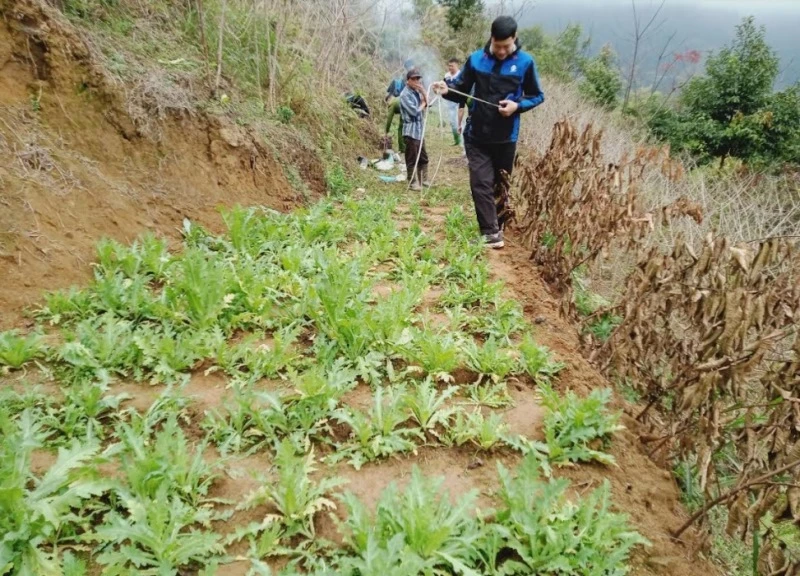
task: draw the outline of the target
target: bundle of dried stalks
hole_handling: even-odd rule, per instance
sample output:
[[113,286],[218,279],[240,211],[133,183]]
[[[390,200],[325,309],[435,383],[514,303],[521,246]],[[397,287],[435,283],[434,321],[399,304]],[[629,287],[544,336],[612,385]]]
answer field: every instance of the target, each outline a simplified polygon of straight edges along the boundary
[[[768,512],[774,520],[800,521],[800,249],[791,237],[777,237],[737,243],[709,231],[701,244],[681,235],[686,223],[672,218],[687,215],[700,224],[702,217],[698,206],[682,197],[656,210],[644,211],[640,185],[656,167],[669,179],[680,177],[680,169],[662,152],[646,148],[617,164],[605,164],[600,157],[600,135],[590,127],[579,133],[567,122],[558,123],[548,153],[520,164],[517,190],[518,224],[546,278],[561,294],[570,313],[572,273],[581,266],[610,260],[631,262],[618,303],[597,312],[622,317],[621,323],[604,343],[590,342],[593,360],[610,378],[627,383],[641,392],[646,404],[638,418],[649,425],[642,439],[654,453],[694,462],[706,502],[675,534],[676,538],[714,506],[724,504],[729,508],[729,532],[740,537],[757,529]],[[784,575],[800,569],[797,559],[787,558],[773,531],[768,531],[761,553],[761,573]],[[670,243],[657,241],[677,229]]]
[[646,172],[657,166],[667,178],[676,179],[682,175],[682,168],[660,149],[640,147],[630,158],[624,158],[617,164],[605,164],[600,149],[602,132],[595,132],[591,124],[580,133],[571,122],[562,120],[556,124],[549,150],[540,157],[534,153],[528,160],[517,163],[517,185],[513,195],[522,236],[532,249],[532,258],[541,266],[545,279],[563,295],[566,308],[571,305],[572,273],[580,267],[593,262],[609,249],[633,249],[661,221],[676,215],[690,215],[697,220],[702,220],[702,214],[696,205],[681,198],[657,211],[645,211],[640,200],[640,186]]

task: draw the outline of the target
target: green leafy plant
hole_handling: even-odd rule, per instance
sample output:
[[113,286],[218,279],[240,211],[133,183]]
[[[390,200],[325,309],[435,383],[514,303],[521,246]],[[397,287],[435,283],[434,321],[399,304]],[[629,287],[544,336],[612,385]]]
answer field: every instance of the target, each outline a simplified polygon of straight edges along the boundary
[[411,391],[407,392],[403,402],[410,412],[413,418],[422,430],[433,432],[437,426],[444,425],[447,421],[452,410],[446,407],[446,402],[457,393],[458,388],[453,386],[448,387],[440,393],[430,378],[426,378],[423,382],[413,387]]
[[540,387],[542,402],[547,411],[544,420],[545,437],[549,452],[550,460],[555,463],[582,462],[595,460],[605,464],[614,464],[614,457],[598,449],[608,447],[612,434],[623,428],[619,423],[620,413],[610,413],[607,408],[611,395],[611,389],[595,389],[586,398],[579,398],[571,389],[563,397],[548,386],[544,385]]
[[48,402],[38,415],[38,420],[48,438],[46,445],[51,446],[68,446],[75,440],[86,441],[103,440],[107,437],[106,427],[117,415],[122,402],[131,397],[127,394],[108,395],[108,385],[83,382],[66,389],[65,396],[61,402]]
[[478,406],[483,406],[491,408],[501,408],[511,405],[513,402],[508,392],[508,388],[505,382],[489,383],[479,382],[471,383],[467,388],[467,396],[471,402]]
[[161,311],[161,305],[154,293],[146,276],[126,277],[121,271],[112,275],[104,276],[97,279],[91,289],[90,297],[94,311],[101,313],[106,313],[137,322],[147,319],[155,319]]
[[527,335],[518,346],[519,354],[519,364],[523,371],[529,375],[536,383],[547,383],[564,368],[564,364],[556,361],[552,358],[552,353],[545,347],[538,345],[529,334]]
[[[352,494],[347,494],[342,498],[348,509],[347,519],[342,524],[346,534],[346,543],[360,558],[362,564],[388,566],[395,574],[399,568],[423,567],[417,571],[405,573],[428,574],[453,573],[478,576],[479,572],[471,567],[476,556],[475,544],[479,536],[476,523],[470,514],[478,494],[472,492],[460,497],[456,506],[452,505],[447,493],[442,490],[443,478],[425,478],[416,466],[412,471],[411,479],[404,492],[400,492],[394,483],[385,489],[377,504],[374,518]],[[404,554],[410,558],[404,560],[399,553],[401,541],[405,545]],[[386,561],[379,561],[376,557],[380,551],[385,551]]]
[[228,373],[238,376],[244,374],[249,382],[255,382],[264,378],[275,378],[281,375],[283,371],[291,367],[300,356],[295,346],[296,340],[300,330],[298,326],[291,326],[275,333],[271,343],[262,343],[255,345],[258,341],[263,339],[257,335],[252,335],[233,347],[224,346],[219,362]]
[[199,250],[188,250],[172,269],[170,281],[165,290],[165,297],[171,306],[182,311],[190,325],[199,330],[208,329],[219,324],[223,324],[236,296],[230,265],[222,259],[213,259]]
[[388,398],[384,402],[384,388],[375,391],[373,407],[369,413],[344,408],[336,411],[334,416],[337,421],[348,426],[350,430],[351,443],[342,445],[331,458],[334,462],[348,457],[350,462],[357,470],[365,463],[397,453],[411,451],[416,448],[416,440],[424,440],[423,435],[419,429],[400,427],[410,419],[410,412],[405,405],[405,398],[402,391],[388,389]]
[[474,341],[468,341],[464,347],[464,354],[466,358],[467,367],[482,376],[486,376],[494,382],[502,381],[510,374],[514,372],[517,365],[517,360],[510,350],[501,346],[492,335],[483,345],[479,345]]
[[404,533],[397,534],[386,542],[373,531],[369,531],[365,537],[365,543],[357,555],[349,555],[342,558],[339,565],[340,570],[346,574],[378,575],[387,576],[407,576],[411,574],[424,574],[428,563],[417,555],[407,553],[407,547]]
[[289,124],[296,113],[288,106],[283,105],[278,107],[276,114],[279,121],[284,124]]
[[44,294],[45,305],[35,311],[37,319],[48,321],[53,326],[88,317],[94,310],[95,298],[90,290],[80,290],[73,287],[66,291],[58,291]]
[[109,483],[100,479],[90,462],[98,456],[99,446],[95,443],[73,442],[69,447],[59,449],[55,462],[41,478],[31,472],[31,458],[34,450],[40,446],[41,431],[30,410],[24,411],[16,422],[0,409],[0,431],[4,440],[0,443],[0,532],[0,573],[7,574],[54,576],[62,574],[55,553],[61,545],[77,542],[87,529],[87,521],[92,517],[91,500],[105,493],[109,488]]
[[144,274],[154,280],[161,280],[171,262],[171,257],[168,251],[166,240],[157,237],[151,233],[147,233],[129,247],[125,246],[114,240],[108,239],[101,240],[97,246],[97,259],[96,268],[98,273],[104,276],[112,276],[119,272],[132,279]]
[[334,501],[330,499],[331,490],[343,484],[342,480],[335,478],[325,478],[317,483],[310,476],[315,470],[315,461],[313,449],[302,455],[297,455],[295,448],[290,442],[284,441],[277,445],[275,461],[276,469],[276,478],[274,482],[267,478],[263,479],[260,487],[248,497],[241,508],[248,509],[261,504],[269,504],[276,509],[277,513],[267,517],[261,525],[265,526],[274,521],[281,523],[284,529],[284,537],[289,538],[298,534],[312,539],[315,533],[314,516],[320,512],[337,508]]
[[492,413],[486,418],[479,410],[468,412],[462,410],[455,412],[448,425],[445,435],[445,441],[450,444],[460,446],[470,443],[482,450],[491,450],[504,444],[508,430],[508,426],[503,420],[500,414]]
[[464,240],[470,238],[473,231],[472,221],[467,216],[461,205],[455,205],[450,208],[445,216],[445,235],[448,240]]
[[461,364],[461,348],[462,344],[459,338],[450,333],[438,333],[428,330],[414,330],[409,338],[411,342],[405,353],[410,363],[437,380],[452,381],[452,372]]
[[188,567],[200,568],[223,553],[220,536],[211,530],[212,511],[208,508],[195,508],[176,495],[170,495],[168,484],[162,484],[151,498],[139,496],[121,488],[116,489],[120,509],[110,511],[91,536],[92,540],[98,543],[97,562],[105,566],[104,574],[123,574],[135,571],[141,573],[174,574]]
[[[276,438],[292,435],[293,430],[286,404],[279,395],[238,387],[233,400],[226,405],[224,411],[214,410],[208,412],[203,422],[203,428],[207,430],[211,439],[219,448],[223,454],[257,449]],[[302,443],[306,439],[304,435],[295,440]]]
[[118,457],[124,471],[126,485],[132,496],[147,499],[156,499],[161,488],[166,486],[166,497],[176,496],[192,506],[198,507],[206,503],[208,492],[213,483],[219,478],[224,459],[209,464],[202,455],[207,446],[206,441],[191,447],[175,415],[171,413],[155,430],[146,417],[134,416],[130,423],[123,422],[118,425],[117,435],[120,440]]
[[107,382],[113,375],[120,376],[135,375],[141,377],[141,351],[134,338],[133,323],[108,313],[93,319],[87,319],[77,324],[74,331],[65,331],[66,341],[57,349],[56,356],[64,377],[78,383],[88,380]]
[[504,286],[501,281],[494,282],[490,281],[488,268],[479,268],[479,273],[470,275],[463,281],[463,285],[449,283],[445,292],[440,299],[441,304],[448,307],[459,306],[473,307],[491,305],[499,300]]
[[350,192],[354,187],[345,172],[341,164],[336,164],[326,171],[325,179],[328,192],[332,197],[340,197]]
[[46,350],[44,345],[43,338],[40,334],[33,333],[25,335],[21,335],[16,329],[4,332],[0,332],[0,367],[6,367],[10,369],[18,369],[29,362],[44,355]]
[[498,463],[498,471],[501,485],[499,495],[501,506],[495,513],[494,521],[486,526],[483,546],[496,551],[499,542],[508,553],[490,558],[489,574],[535,574],[560,575],[573,574],[610,574],[623,575],[628,572],[627,559],[634,547],[649,544],[643,537],[628,528],[626,516],[609,511],[610,486],[608,482],[587,496],[574,502],[569,497],[569,481],[562,479],[540,480],[539,463],[535,457],[527,456],[518,467],[516,475],[512,476],[502,464]]
[[527,328],[522,308],[517,302],[510,300],[496,302],[493,310],[489,310],[472,318],[469,324],[470,328],[480,334],[497,339],[507,344],[511,343],[511,337],[522,332]]
[[248,386],[237,383],[233,400],[228,403],[223,411],[215,410],[208,412],[202,425],[223,453],[257,449],[277,439],[289,439],[297,450],[302,450],[311,439],[329,441],[329,420],[336,414],[340,397],[354,385],[353,373],[338,364],[325,371],[318,367],[299,375],[289,374],[296,387],[294,393],[279,394],[255,391]]
[[594,319],[586,326],[585,330],[591,334],[596,339],[601,342],[608,340],[617,326],[622,322],[622,317],[620,316],[608,313],[604,313]]
[[140,379],[149,373],[151,382],[173,382],[203,359],[212,356],[212,352],[218,349],[225,336],[219,331],[189,331],[179,332],[167,325],[161,328],[149,326],[142,326],[134,333],[134,340],[141,353],[140,365],[142,369]]

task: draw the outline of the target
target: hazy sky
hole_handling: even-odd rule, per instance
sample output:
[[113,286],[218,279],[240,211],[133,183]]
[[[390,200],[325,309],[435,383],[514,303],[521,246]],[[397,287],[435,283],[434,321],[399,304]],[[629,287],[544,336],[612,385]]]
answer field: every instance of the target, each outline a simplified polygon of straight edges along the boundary
[[[790,11],[800,13],[800,0],[666,0],[665,4],[674,6],[682,4],[703,8],[726,9],[744,14],[781,11]],[[632,0],[568,0],[573,4],[585,4],[595,7],[612,4],[630,5]],[[538,0],[527,3],[533,7],[545,5],[561,4],[566,3],[562,0]],[[636,0],[637,6],[645,7],[649,5],[658,6],[661,1],[649,0]]]
[[[664,45],[669,45],[668,54],[695,49],[706,55],[733,41],[736,26],[747,16],[755,16],[756,24],[765,26],[767,41],[781,59],[778,87],[783,87],[800,80],[800,0],[665,0],[662,12],[649,33],[642,53],[645,71],[657,65],[655,61]],[[519,19],[521,27],[540,25],[550,33],[558,33],[569,23],[578,23],[592,40],[592,52],[608,42],[614,47],[624,68],[631,53],[633,24],[631,0],[528,0]],[[647,22],[662,0],[635,0],[641,22]],[[508,12],[512,5],[520,6],[520,0],[507,1],[496,0],[495,7]]]

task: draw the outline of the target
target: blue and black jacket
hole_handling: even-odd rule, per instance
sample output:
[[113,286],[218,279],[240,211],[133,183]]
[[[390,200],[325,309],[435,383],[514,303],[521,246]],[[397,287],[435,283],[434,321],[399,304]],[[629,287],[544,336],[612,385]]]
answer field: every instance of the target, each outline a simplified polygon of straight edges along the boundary
[[[534,108],[545,100],[533,58],[517,46],[515,51],[503,60],[499,60],[492,56],[488,42],[485,47],[470,55],[452,87],[460,92],[467,94],[471,93],[477,98],[493,103],[498,103],[503,100],[513,100],[519,104],[518,112],[509,117],[502,117],[497,108],[471,99],[469,116],[465,130],[465,137],[484,143],[505,143],[516,142],[519,134],[520,114]],[[449,92],[443,98],[457,102],[467,102],[469,97]]]

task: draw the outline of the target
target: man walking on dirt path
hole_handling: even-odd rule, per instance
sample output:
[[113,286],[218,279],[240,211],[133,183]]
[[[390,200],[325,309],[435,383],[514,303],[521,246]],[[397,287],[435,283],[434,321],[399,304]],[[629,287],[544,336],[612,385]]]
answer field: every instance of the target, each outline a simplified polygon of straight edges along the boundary
[[[465,104],[453,101],[446,102],[448,117],[454,141],[454,146],[461,146],[461,141],[463,118],[465,110]],[[454,86],[460,71],[460,61],[455,58],[451,58],[447,64],[448,73],[443,77],[448,86]]]
[[403,123],[403,138],[405,142],[405,160],[410,189],[417,191],[422,190],[422,185],[427,185],[428,156],[424,144],[424,118],[423,111],[427,108],[428,102],[420,71],[415,67],[407,72],[406,86],[401,93],[399,98],[401,115]]
[[466,103],[473,88],[470,112],[464,132],[465,146],[469,165],[470,185],[480,231],[488,248],[500,248],[504,246],[503,229],[508,217],[508,178],[512,172],[520,123],[520,114],[534,108],[543,102],[544,98],[534,60],[530,55],[520,49],[517,39],[517,22],[510,16],[500,16],[491,24],[491,37],[485,47],[471,54],[465,63],[455,83],[450,87],[443,81],[434,83],[434,90],[448,100],[460,103]]

